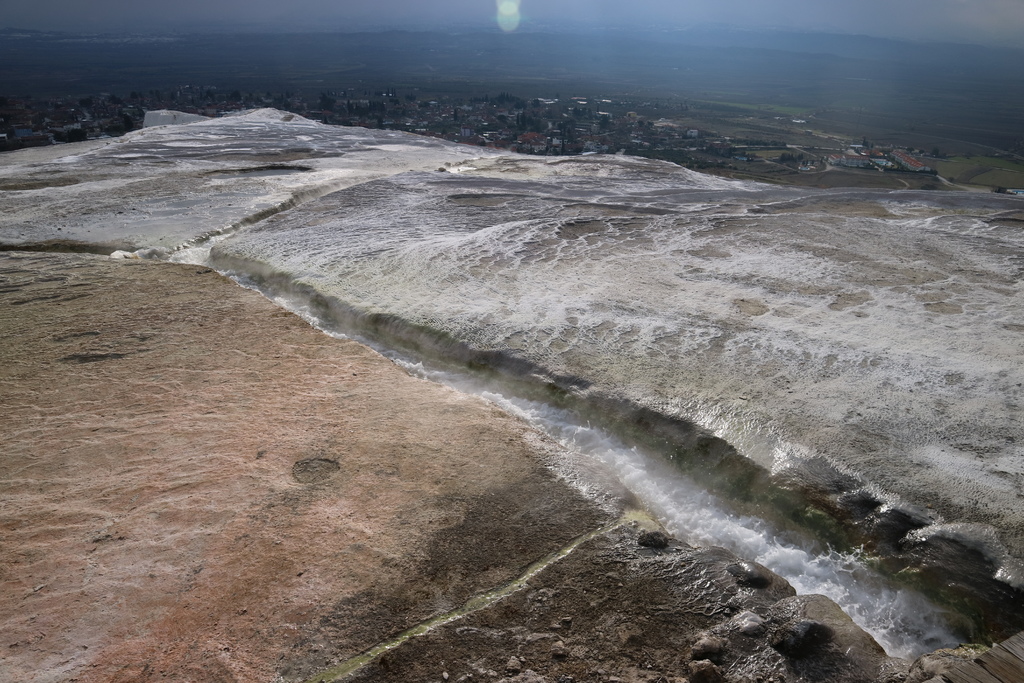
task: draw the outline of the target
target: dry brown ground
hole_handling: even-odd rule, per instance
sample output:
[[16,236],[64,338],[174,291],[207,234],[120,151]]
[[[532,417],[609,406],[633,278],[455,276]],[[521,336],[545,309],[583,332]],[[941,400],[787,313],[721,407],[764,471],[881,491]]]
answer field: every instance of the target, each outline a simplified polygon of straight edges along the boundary
[[604,522],[609,516],[549,474],[523,437],[524,427],[483,401],[413,378],[361,344],[329,338],[261,297],[204,268],[82,255],[7,253],[0,256],[0,434],[0,680],[11,681],[271,680],[277,675],[300,677],[518,574],[523,566]]

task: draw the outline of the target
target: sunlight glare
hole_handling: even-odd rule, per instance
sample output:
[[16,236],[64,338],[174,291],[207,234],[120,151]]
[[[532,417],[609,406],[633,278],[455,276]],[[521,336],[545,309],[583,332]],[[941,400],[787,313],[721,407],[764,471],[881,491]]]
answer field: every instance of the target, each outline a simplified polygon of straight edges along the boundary
[[497,0],[497,22],[500,28],[506,32],[511,32],[516,30],[520,23],[520,13],[519,8],[520,4],[520,0]]

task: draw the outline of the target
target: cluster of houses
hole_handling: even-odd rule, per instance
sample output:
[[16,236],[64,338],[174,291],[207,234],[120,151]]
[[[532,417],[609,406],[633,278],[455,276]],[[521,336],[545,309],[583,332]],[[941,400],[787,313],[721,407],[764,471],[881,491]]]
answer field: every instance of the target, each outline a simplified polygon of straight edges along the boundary
[[906,171],[928,173],[934,172],[934,169],[930,167],[904,150],[894,149],[885,150],[879,149],[866,149],[859,145],[854,145],[847,152],[828,155],[826,160],[829,165],[840,167],[855,168],[872,168],[880,170],[896,169]]
[[649,117],[642,116],[630,108],[650,107],[650,103],[574,97],[566,99],[548,98],[523,99],[503,94],[495,98],[485,97],[462,101],[448,99],[401,102],[394,98],[383,107],[373,108],[368,100],[349,100],[335,103],[332,108],[306,114],[325,122],[360,126],[393,128],[467,144],[507,149],[524,153],[562,155],[671,147],[700,136],[700,130],[655,125]]
[[61,98],[42,100],[23,98],[0,97],[0,151],[29,147],[50,145],[56,143],[81,141],[93,138],[118,135],[140,126],[144,111],[137,103],[130,103],[109,95],[75,99]]
[[[524,99],[505,93],[462,100],[453,98],[423,99],[412,93],[401,97],[393,90],[328,92],[311,101],[293,93],[259,94],[220,91],[213,87],[183,86],[172,91],[133,92],[124,99],[107,93],[84,98],[39,100],[0,97],[0,150],[67,142],[117,135],[142,126],[147,111],[170,109],[210,117],[254,107],[274,107],[327,123],[401,130],[461,143],[505,149],[530,154],[567,155],[621,151],[666,158],[697,167],[757,159],[757,145],[785,144],[734,140],[678,123],[665,104],[638,102],[583,97]],[[932,168],[905,150],[852,145],[845,152],[828,155],[824,162],[837,167],[933,172]],[[800,156],[801,170],[815,170],[815,165]]]
[[142,126],[146,111],[169,109],[211,117],[249,108],[271,106],[327,123],[402,130],[467,144],[500,148],[531,154],[578,154],[621,150],[672,149],[692,143],[706,134],[696,129],[655,123],[631,110],[651,104],[576,97],[563,100],[544,98],[523,99],[506,94],[461,100],[450,98],[422,100],[411,94],[400,98],[393,90],[322,93],[317,101],[292,94],[248,94],[223,92],[211,87],[184,86],[169,92],[151,91],[122,98],[107,93],[81,98],[36,99],[0,97],[0,150],[43,145],[119,135]]
[[307,108],[303,100],[290,94],[243,95],[239,92],[221,92],[213,87],[183,86],[171,91],[132,92],[124,98],[107,92],[84,97],[40,98],[0,96],[0,151],[106,137],[114,137],[142,127],[147,111],[172,109],[214,118],[229,112],[258,107],[271,106],[297,112]]

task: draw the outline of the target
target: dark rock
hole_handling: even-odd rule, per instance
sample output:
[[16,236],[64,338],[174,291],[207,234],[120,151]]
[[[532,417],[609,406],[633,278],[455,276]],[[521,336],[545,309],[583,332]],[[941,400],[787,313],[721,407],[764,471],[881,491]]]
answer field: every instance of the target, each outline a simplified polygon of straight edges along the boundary
[[858,489],[858,490],[845,493],[839,496],[837,500],[838,505],[851,516],[853,520],[858,521],[864,520],[882,506],[883,502],[871,492],[864,489]]
[[706,636],[696,642],[691,649],[691,656],[693,660],[706,660],[719,661],[729,642],[722,637]]
[[788,598],[775,603],[766,622],[780,625],[779,630],[772,630],[775,640],[802,622],[808,621],[823,625],[830,632],[828,652],[840,652],[862,670],[876,670],[889,660],[884,649],[866,632],[854,623],[849,616],[834,602],[822,595],[802,595],[792,598]]
[[663,549],[667,547],[670,541],[670,537],[662,531],[642,531],[637,538],[637,542],[640,546],[658,549]]
[[927,526],[932,522],[924,511],[910,508],[896,508],[887,506],[874,512],[865,519],[862,524],[867,532],[873,539],[877,547],[887,552],[897,552],[902,549],[905,540],[911,532]]
[[821,647],[831,642],[833,635],[832,629],[817,621],[805,619],[796,623],[781,633],[773,640],[772,645],[777,651],[789,657],[798,659],[812,655]]
[[725,683],[726,680],[718,666],[707,660],[694,661],[690,665],[690,683]]
[[760,589],[766,588],[772,584],[772,572],[758,563],[747,561],[742,561],[737,563],[729,565],[726,569],[736,580],[737,583],[742,586]]

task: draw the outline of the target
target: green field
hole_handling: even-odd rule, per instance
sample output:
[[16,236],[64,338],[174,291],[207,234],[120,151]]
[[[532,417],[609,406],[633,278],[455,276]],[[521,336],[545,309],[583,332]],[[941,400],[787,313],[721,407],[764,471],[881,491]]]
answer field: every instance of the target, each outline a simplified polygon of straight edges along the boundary
[[1024,173],[1024,163],[1018,162],[1003,158],[987,156],[982,157],[978,156],[964,157],[952,157],[949,161],[968,163],[972,165],[989,167]]
[[721,109],[730,108],[766,114],[775,113],[790,116],[795,116],[806,115],[808,111],[808,107],[800,107],[759,103],[744,103],[714,99],[712,100],[697,100],[693,101],[694,105]]
[[795,156],[801,154],[800,150],[787,149],[789,148],[781,149],[764,149],[758,148],[756,149],[752,149],[751,152],[762,158],[774,160],[779,158],[782,154],[789,153]]
[[1024,172],[1018,172],[1002,170],[993,170],[975,177],[971,183],[991,187],[1018,188],[1024,188]]
[[978,157],[954,157],[948,160],[938,162],[938,171],[940,175],[954,182],[995,188],[1000,187],[1008,187],[1015,188],[1024,187],[1024,165],[1004,158],[976,156]]

